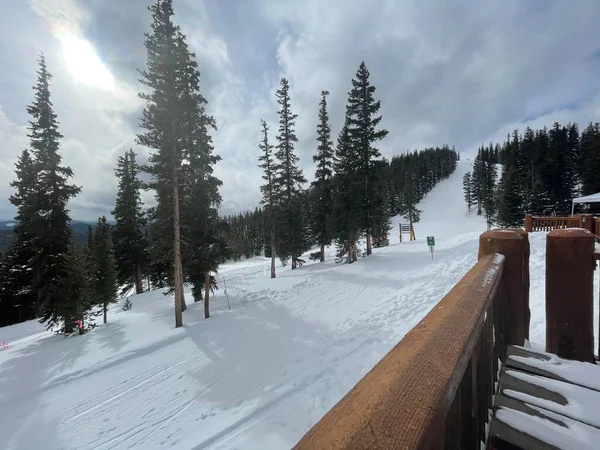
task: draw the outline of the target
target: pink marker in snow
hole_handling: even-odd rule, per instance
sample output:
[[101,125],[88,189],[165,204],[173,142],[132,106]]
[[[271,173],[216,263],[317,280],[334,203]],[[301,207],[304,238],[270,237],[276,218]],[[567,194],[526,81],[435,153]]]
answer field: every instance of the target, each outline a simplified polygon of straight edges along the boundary
[[2,344],[3,350],[4,350],[8,349],[8,345],[5,339],[4,341],[3,339]]
[[147,306],[150,311],[151,309],[151,307],[149,303],[147,303]]

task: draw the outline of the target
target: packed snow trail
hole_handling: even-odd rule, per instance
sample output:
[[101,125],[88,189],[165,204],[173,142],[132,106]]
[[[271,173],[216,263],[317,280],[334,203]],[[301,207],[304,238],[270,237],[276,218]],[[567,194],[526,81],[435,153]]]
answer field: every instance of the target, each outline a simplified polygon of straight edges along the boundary
[[[486,229],[482,217],[466,213],[462,193],[462,176],[469,168],[470,160],[461,161],[455,174],[435,187],[422,203],[422,221],[416,225],[417,242],[398,243],[397,218],[390,236],[391,245],[351,265],[335,265],[332,248],[325,263],[308,264],[296,270],[278,267],[278,278],[269,279],[269,259],[257,258],[220,268],[219,289],[211,301],[212,318],[204,321],[202,305],[190,303],[191,293],[186,293],[189,309],[184,314],[184,327],[174,330],[173,299],[155,291],[132,297],[133,309],[124,312],[117,306],[110,310],[108,323],[85,335],[67,339],[50,335],[35,321],[0,329],[0,340],[7,339],[10,348],[0,352],[0,448],[5,449],[182,449],[288,449],[410,330],[476,262],[478,235]],[[543,261],[543,234],[532,236],[532,268]],[[544,283],[532,270],[532,305],[544,304],[533,296]],[[424,239],[429,235],[436,236],[436,254],[432,260]],[[534,309],[531,322],[538,328],[542,322]],[[225,276],[231,311],[227,308],[223,279]],[[532,337],[544,336],[542,331],[532,329]]]

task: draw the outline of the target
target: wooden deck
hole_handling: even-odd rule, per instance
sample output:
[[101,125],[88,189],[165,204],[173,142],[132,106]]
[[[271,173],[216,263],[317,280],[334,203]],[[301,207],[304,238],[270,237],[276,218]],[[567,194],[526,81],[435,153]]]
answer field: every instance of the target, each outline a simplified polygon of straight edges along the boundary
[[506,361],[501,372],[499,390],[494,402],[494,416],[491,424],[489,448],[497,450],[511,449],[600,449],[600,366],[595,364],[566,360],[551,354],[537,352],[521,347],[509,346]]

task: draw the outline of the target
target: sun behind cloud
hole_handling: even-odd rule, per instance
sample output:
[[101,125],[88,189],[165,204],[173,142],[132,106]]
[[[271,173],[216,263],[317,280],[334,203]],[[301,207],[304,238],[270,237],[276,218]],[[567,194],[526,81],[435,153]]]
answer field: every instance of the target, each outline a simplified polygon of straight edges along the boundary
[[59,36],[62,46],[63,55],[68,69],[77,81],[86,84],[103,89],[112,90],[114,86],[114,77],[100,59],[90,42],[67,32]]

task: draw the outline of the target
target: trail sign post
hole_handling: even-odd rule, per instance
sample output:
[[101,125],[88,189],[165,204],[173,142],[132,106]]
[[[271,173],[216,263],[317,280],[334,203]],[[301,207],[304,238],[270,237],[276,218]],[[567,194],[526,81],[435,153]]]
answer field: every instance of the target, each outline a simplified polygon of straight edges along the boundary
[[428,236],[427,239],[427,245],[429,246],[431,254],[432,260],[434,256],[435,239],[436,238],[432,236]]
[[407,224],[401,223],[399,224],[400,238],[400,242],[402,242],[403,241],[402,236],[404,234],[408,234],[409,236],[410,241],[416,240],[412,223]]

